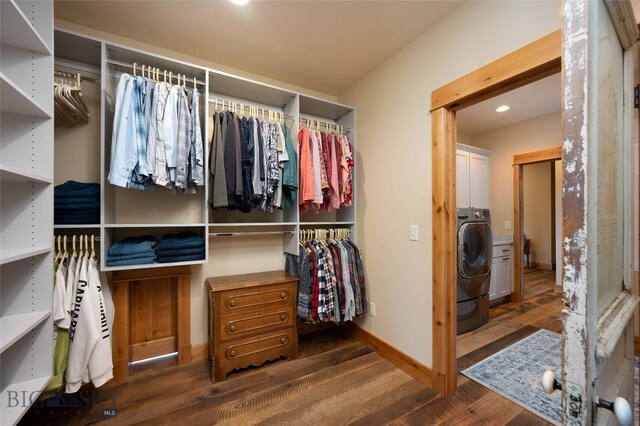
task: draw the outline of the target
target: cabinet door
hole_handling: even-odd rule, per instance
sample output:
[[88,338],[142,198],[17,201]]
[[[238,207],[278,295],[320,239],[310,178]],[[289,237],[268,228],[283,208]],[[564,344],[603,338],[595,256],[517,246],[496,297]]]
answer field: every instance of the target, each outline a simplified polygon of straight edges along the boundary
[[510,269],[511,261],[511,256],[506,257],[502,257],[498,259],[500,264],[499,269],[500,273],[498,287],[498,297],[502,297],[507,295],[511,293],[510,286],[510,281],[511,273]]
[[498,273],[499,275],[498,267],[500,258],[493,258],[492,263],[492,267],[490,279],[489,300],[493,300],[498,297]]
[[473,153],[469,153],[469,174],[468,178],[469,186],[469,206],[476,208],[489,208],[488,180],[489,166],[488,168],[489,157],[482,155]]
[[458,150],[456,152],[456,208],[465,208],[469,207],[469,152]]

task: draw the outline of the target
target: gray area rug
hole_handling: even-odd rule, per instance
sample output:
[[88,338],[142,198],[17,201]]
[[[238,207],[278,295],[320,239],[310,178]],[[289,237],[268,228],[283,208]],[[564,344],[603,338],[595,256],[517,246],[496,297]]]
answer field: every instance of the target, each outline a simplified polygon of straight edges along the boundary
[[540,330],[461,372],[464,375],[503,396],[535,414],[554,424],[559,425],[561,421],[561,392],[557,391],[550,395],[544,392],[541,385],[541,378],[546,369],[554,372],[559,379],[561,375],[561,335],[545,330]]

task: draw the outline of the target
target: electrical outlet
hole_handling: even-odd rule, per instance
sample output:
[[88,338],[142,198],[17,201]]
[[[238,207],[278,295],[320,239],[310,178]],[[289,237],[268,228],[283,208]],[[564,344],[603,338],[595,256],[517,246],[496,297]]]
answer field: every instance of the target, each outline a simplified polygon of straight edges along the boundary
[[409,239],[412,241],[418,241],[418,225],[410,225],[410,234]]
[[369,302],[369,314],[374,317],[375,317],[375,304],[373,302]]
[[511,228],[511,221],[505,221],[504,224],[504,229],[506,230],[510,230]]

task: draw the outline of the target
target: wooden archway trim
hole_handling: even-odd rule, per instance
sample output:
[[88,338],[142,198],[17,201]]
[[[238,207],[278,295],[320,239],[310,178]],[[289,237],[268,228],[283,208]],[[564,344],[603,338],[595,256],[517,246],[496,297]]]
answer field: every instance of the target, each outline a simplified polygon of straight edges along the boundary
[[433,228],[432,259],[433,270],[432,289],[433,316],[432,320],[433,376],[434,389],[440,394],[451,395],[455,392],[457,385],[456,340],[456,235],[455,209],[456,205],[455,182],[456,110],[465,107],[561,71],[561,34],[558,30],[432,92],[432,224]]
[[514,289],[511,295],[511,301],[518,302],[524,300],[524,271],[522,266],[522,262],[524,253],[524,242],[521,237],[524,227],[523,167],[529,164],[534,164],[549,161],[562,160],[562,146],[550,149],[514,155],[513,160],[514,202]]

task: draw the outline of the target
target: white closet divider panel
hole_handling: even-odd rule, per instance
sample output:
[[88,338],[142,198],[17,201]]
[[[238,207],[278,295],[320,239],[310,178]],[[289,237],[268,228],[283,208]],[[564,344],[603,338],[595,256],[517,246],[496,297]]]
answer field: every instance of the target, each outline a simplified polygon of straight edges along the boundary
[[17,423],[45,386],[52,374],[52,324],[50,320],[53,290],[53,270],[51,248],[53,229],[53,99],[52,89],[53,61],[51,54],[53,42],[53,1],[25,1],[5,0],[0,3],[0,121],[0,154],[2,161],[0,168],[0,277],[0,385],[2,400],[0,415],[3,426]]

